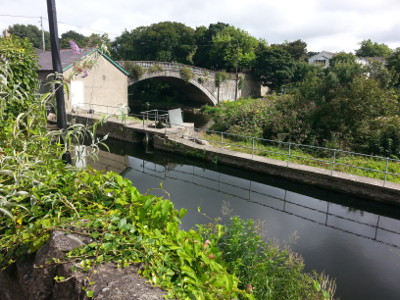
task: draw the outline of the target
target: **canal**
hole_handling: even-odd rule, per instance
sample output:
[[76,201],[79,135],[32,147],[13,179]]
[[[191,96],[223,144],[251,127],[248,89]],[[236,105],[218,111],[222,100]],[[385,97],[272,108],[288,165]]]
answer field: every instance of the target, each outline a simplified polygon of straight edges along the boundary
[[[291,182],[277,178],[252,173],[229,167],[211,164],[162,152],[146,151],[142,144],[130,144],[114,141],[108,141],[112,153],[127,156],[125,160],[128,168],[123,174],[143,193],[150,193],[165,197],[173,201],[177,209],[185,208],[189,211],[183,220],[182,229],[192,228],[195,224],[209,223],[209,218],[221,217],[222,222],[228,221],[227,211],[246,219],[250,218],[262,221],[267,239],[276,239],[283,243],[291,243],[291,248],[303,256],[307,271],[325,272],[336,279],[337,287],[336,296],[343,300],[394,300],[400,299],[400,208],[391,207],[364,201],[362,199]],[[201,206],[201,215],[197,210]]]

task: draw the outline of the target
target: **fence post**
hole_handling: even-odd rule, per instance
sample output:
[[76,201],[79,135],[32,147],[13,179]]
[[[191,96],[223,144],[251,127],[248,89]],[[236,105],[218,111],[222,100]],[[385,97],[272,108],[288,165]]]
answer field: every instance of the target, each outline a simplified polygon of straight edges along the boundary
[[220,140],[222,144],[223,142],[223,132],[221,132],[220,135],[221,139]]
[[334,151],[332,164],[331,169],[331,177],[333,174],[334,168],[336,161],[336,149],[332,150]]
[[255,143],[255,139],[256,138],[252,137],[252,159],[254,155]]
[[383,186],[387,186],[386,185],[388,170],[388,158],[386,158],[386,162],[385,173]]
[[291,156],[291,144],[292,143],[288,142],[288,147],[289,145],[288,150],[288,155],[287,166],[289,166],[289,164]]

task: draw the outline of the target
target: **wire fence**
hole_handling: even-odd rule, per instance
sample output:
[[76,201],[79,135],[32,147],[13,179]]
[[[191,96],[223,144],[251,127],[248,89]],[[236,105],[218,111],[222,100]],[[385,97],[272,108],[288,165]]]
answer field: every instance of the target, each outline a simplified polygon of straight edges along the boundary
[[364,154],[348,151],[280,141],[260,138],[210,130],[195,128],[192,136],[187,137],[206,141],[211,144],[218,147],[240,152],[248,153],[253,156],[260,156],[285,161],[287,165],[294,163],[321,168],[328,170],[330,175],[334,175],[334,172],[341,172],[378,179],[383,181],[382,185],[386,186],[388,181],[395,182],[400,182],[400,160],[384,157]]
[[[328,173],[333,176],[335,172],[340,172],[373,178],[374,179],[382,180],[382,185],[387,187],[387,182],[393,182],[400,183],[400,160],[392,158],[364,154],[348,151],[328,148],[260,138],[198,128],[189,127],[190,130],[185,131],[185,137],[205,141],[217,147],[228,149],[234,151],[251,154],[253,159],[256,156],[266,157],[286,162],[287,166],[292,163],[321,168],[328,170]],[[154,109],[136,114],[135,117],[141,120],[143,128],[146,126],[163,128],[170,127],[168,111]],[[133,115],[128,115],[128,108],[87,103],[75,112],[83,111],[90,114],[95,114],[103,113],[108,115],[121,116],[122,123],[126,124],[126,120]]]

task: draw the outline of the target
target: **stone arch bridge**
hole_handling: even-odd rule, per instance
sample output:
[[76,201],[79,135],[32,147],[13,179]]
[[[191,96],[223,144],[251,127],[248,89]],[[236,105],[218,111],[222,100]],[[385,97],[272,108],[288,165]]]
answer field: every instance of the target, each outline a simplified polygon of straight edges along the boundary
[[119,63],[130,73],[129,86],[138,82],[149,79],[156,79],[166,83],[174,87],[186,95],[193,101],[214,105],[224,101],[233,101],[240,97],[259,97],[261,94],[261,87],[260,83],[254,80],[250,75],[242,73],[238,73],[238,78],[236,81],[236,74],[221,72],[217,72],[202,68],[182,64],[174,63],[150,61],[120,61]]

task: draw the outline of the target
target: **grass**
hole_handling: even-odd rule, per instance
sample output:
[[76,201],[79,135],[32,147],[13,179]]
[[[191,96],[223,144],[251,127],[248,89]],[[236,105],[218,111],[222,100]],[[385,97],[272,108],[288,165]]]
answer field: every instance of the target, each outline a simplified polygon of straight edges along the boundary
[[[281,143],[274,141],[263,140],[254,138],[254,143],[252,137],[237,136],[231,135],[228,137],[226,133],[222,134],[210,133],[204,133],[202,137],[210,142],[213,146],[221,148],[226,148],[230,150],[269,158],[284,161],[330,170],[382,180],[385,180],[386,159],[346,153],[338,151],[334,154],[333,150],[329,149],[317,149],[310,147],[291,144],[289,154],[289,147],[288,143]],[[400,161],[388,160],[386,180],[391,182],[400,183]]]

